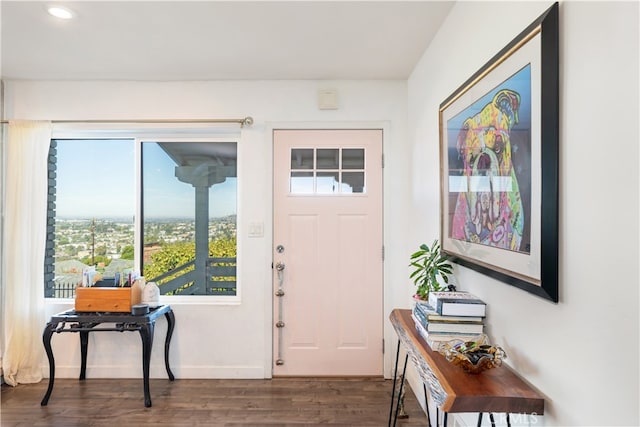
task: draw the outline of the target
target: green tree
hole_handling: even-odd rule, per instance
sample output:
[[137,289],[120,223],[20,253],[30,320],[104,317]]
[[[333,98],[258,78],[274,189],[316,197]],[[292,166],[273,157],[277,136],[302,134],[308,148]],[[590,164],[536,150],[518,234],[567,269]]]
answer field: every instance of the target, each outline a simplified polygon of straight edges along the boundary
[[235,258],[237,253],[237,245],[236,238],[233,236],[230,237],[222,238],[216,240],[209,243],[209,256],[212,257]]
[[134,255],[135,253],[133,245],[126,245],[122,250],[121,255],[121,259],[132,260],[134,260]]
[[[144,277],[150,280],[194,260],[195,258],[195,242],[186,243],[180,242],[176,243],[164,244],[161,250],[151,255],[149,263],[144,266]],[[209,242],[209,256],[214,257],[235,258],[237,253],[236,242],[236,237],[220,239]]]
[[[101,255],[96,255],[94,258],[94,262],[96,266],[100,263],[104,263],[105,267],[109,265],[111,261],[111,259],[105,256]],[[87,265],[91,265],[92,260],[91,256],[83,257],[80,261],[85,264]]]
[[149,280],[161,275],[189,262],[195,259],[195,243],[176,243],[166,244],[157,252],[152,254],[150,262],[144,266],[144,276]]

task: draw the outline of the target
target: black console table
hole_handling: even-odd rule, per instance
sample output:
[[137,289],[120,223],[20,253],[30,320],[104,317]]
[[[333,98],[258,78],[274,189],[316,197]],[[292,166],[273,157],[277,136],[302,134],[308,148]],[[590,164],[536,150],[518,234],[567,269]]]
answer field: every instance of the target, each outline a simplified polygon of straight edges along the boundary
[[[54,333],[76,332],[80,334],[81,352],[81,363],[80,380],[85,380],[88,339],[89,332],[110,331],[139,331],[142,341],[144,396],[146,407],[152,407],[149,388],[149,373],[151,353],[153,342],[155,322],[163,314],[168,323],[164,352],[165,366],[169,379],[173,382],[174,376],[169,367],[169,347],[175,324],[175,318],[170,305],[162,305],[155,308],[151,308],[149,313],[140,315],[134,315],[130,313],[106,312],[78,312],[70,310],[53,315],[43,331],[43,341],[49,363],[49,382],[47,391],[41,402],[42,407],[47,404],[53,389],[55,374],[55,363],[51,345],[51,338]],[[104,324],[111,324],[113,325],[100,326]]]

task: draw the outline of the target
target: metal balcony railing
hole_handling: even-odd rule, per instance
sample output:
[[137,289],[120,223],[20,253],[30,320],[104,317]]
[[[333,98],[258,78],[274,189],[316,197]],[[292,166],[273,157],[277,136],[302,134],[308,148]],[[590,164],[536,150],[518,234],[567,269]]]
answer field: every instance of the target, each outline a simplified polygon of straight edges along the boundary
[[152,281],[156,283],[159,287],[162,295],[236,295],[236,258],[221,258],[217,257],[207,259],[204,273],[196,270],[195,261],[188,262],[159,276],[152,278],[146,278],[147,282]]
[[[153,281],[159,286],[161,295],[236,295],[236,258],[224,258],[216,257],[207,259],[204,273],[195,271],[195,261],[191,261],[161,275],[153,278],[146,278],[147,282]],[[82,274],[77,274],[56,278],[50,297],[57,298],[75,298],[75,289],[82,280]]]

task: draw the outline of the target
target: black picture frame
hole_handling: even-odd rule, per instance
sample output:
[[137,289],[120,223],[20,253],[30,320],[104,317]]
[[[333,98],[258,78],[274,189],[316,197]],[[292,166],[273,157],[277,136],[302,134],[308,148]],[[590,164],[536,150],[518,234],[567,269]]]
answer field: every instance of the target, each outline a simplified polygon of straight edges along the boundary
[[559,29],[558,2],[549,8],[444,101],[439,108],[440,138],[440,230],[442,250],[452,261],[551,301],[558,302],[559,109]]

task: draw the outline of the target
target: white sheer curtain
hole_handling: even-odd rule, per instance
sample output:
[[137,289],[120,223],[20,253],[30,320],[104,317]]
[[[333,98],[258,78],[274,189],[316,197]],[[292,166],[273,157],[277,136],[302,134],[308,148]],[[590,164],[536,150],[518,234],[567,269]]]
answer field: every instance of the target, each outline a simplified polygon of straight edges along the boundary
[[41,336],[44,325],[44,262],[46,235],[47,197],[47,178],[48,152],[51,135],[51,122],[11,121],[9,125],[6,143],[6,172],[4,208],[5,214],[3,252],[3,284],[4,295],[2,307],[3,345],[2,369],[5,381],[11,385],[38,382],[42,379],[42,367],[44,351]]

